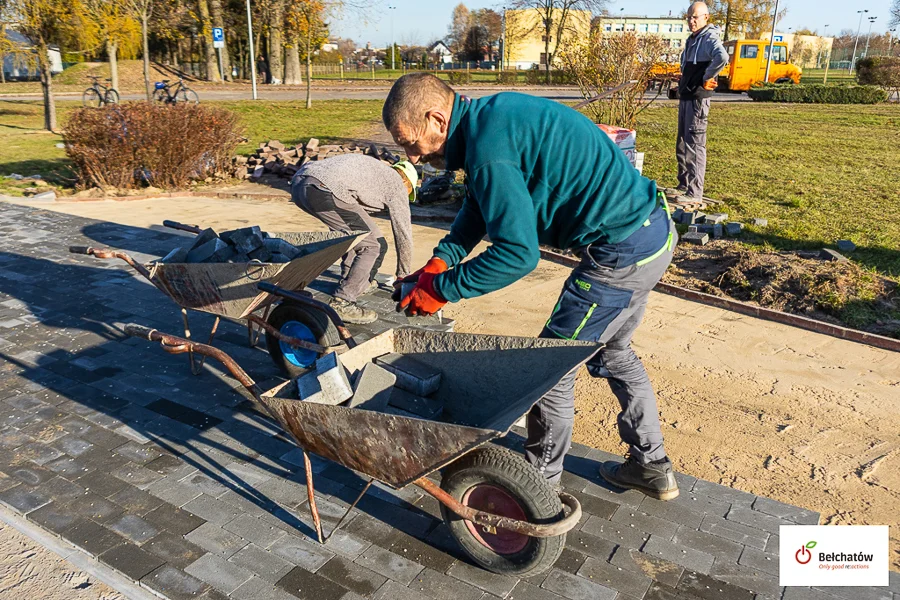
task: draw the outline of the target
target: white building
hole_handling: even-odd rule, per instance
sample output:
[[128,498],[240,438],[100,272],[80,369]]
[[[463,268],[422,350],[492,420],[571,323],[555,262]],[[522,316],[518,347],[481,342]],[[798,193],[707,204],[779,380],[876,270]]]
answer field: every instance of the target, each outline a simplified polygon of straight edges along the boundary
[[[6,30],[6,37],[23,50],[23,54],[4,54],[2,64],[3,72],[7,80],[34,80],[39,79],[39,73],[35,56],[27,56],[24,52],[32,50],[32,42],[18,31]],[[63,66],[60,49],[55,46],[51,46],[48,51],[48,55],[51,67],[51,74],[55,75],[63,71]]]
[[438,41],[427,48],[427,53],[431,56],[435,57],[438,61],[446,64],[453,62],[453,54],[447,45],[442,41]]

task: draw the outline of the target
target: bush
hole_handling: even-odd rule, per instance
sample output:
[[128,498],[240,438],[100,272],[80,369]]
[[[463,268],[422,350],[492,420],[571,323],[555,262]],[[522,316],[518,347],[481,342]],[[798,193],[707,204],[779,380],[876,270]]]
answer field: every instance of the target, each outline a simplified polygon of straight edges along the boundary
[[857,60],[857,79],[860,85],[876,85],[888,89],[895,89],[900,88],[900,57],[868,57]]
[[796,85],[784,84],[774,85],[770,84],[752,88],[748,92],[749,97],[755,101],[798,103],[847,104],[874,104],[885,101],[888,93],[876,86],[868,85]]
[[185,187],[192,179],[203,179],[226,171],[237,146],[242,140],[237,116],[226,109],[201,105],[180,104],[172,106],[142,102],[135,102],[96,108],[80,108],[73,111],[65,127],[64,139],[67,153],[80,177],[81,184],[90,187],[137,188],[144,183],[161,188]]
[[501,71],[503,72],[498,73],[497,82],[503,85],[514,85],[518,83],[518,73],[514,70]]
[[471,76],[470,72],[466,71],[448,71],[449,81],[450,85],[467,85],[471,83]]

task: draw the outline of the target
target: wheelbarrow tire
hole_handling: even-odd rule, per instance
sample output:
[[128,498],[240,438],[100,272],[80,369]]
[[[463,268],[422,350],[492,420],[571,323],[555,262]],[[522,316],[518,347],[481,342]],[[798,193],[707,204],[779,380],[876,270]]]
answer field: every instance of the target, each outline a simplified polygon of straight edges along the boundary
[[[544,477],[521,457],[503,448],[490,446],[473,451],[445,468],[440,487],[458,501],[473,507],[537,524],[555,522],[564,516],[563,506],[557,494]],[[511,538],[503,540],[490,535],[481,528],[461,518],[441,504],[442,517],[462,549],[480,566],[495,573],[522,577],[535,575],[549,569],[560,556],[565,546],[565,534],[556,537],[542,538],[523,536],[509,532],[499,532]],[[498,511],[492,501],[493,511],[487,506],[478,506],[478,501],[472,502],[476,490],[485,490],[499,495],[506,507]]]
[[[336,327],[325,314],[301,305],[283,302],[273,310],[267,321],[272,327],[288,335],[293,335],[327,347],[339,344],[341,340]],[[285,346],[274,336],[266,335],[266,345],[271,358],[274,363],[284,375],[293,378],[306,372],[313,366],[311,361],[318,357],[311,352],[298,352],[292,356],[293,360],[285,354]]]

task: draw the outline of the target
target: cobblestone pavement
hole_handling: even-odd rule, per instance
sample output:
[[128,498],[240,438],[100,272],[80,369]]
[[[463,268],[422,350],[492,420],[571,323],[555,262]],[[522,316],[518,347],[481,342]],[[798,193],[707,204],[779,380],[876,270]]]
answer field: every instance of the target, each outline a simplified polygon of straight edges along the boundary
[[[301,457],[288,438],[244,397],[237,383],[213,363],[198,377],[191,377],[185,357],[172,357],[153,344],[123,336],[121,324],[133,322],[179,334],[178,308],[123,264],[67,254],[68,244],[110,245],[146,260],[164,254],[173,246],[173,234],[100,222],[6,204],[0,214],[0,502],[161,596],[173,599],[197,598],[346,600],[364,598],[383,600],[594,599],[645,600],[900,598],[900,580],[890,588],[780,589],[777,583],[778,525],[818,523],[816,513],[680,474],[681,497],[667,504],[609,488],[598,479],[597,466],[608,454],[578,445],[569,456],[563,484],[585,507],[584,519],[568,536],[567,549],[551,571],[525,580],[491,574],[471,565],[454,545],[439,517],[438,502],[411,489],[374,488],[364,497],[340,531],[324,547],[315,542],[309,522]],[[319,509],[328,530],[366,481],[336,464],[314,459]],[[245,327],[228,323],[215,344],[233,356],[265,388],[277,383],[275,368],[262,348],[248,348]],[[403,322],[404,316],[386,313],[379,329]],[[195,336],[211,325],[210,317],[194,317]],[[512,433],[502,443],[518,449],[522,438]],[[375,298],[372,304],[384,311],[391,303]]]

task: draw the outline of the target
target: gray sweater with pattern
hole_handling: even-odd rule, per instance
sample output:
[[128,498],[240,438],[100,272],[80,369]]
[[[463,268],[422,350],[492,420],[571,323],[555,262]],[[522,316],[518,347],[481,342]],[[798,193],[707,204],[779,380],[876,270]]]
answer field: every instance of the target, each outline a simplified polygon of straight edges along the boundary
[[410,210],[410,204],[403,177],[394,169],[376,158],[358,154],[347,154],[307,163],[295,174],[294,179],[307,176],[317,179],[331,192],[336,199],[345,203],[359,206],[368,213],[375,213],[386,209],[389,214],[398,260],[396,274],[399,278],[410,273],[413,247]]

